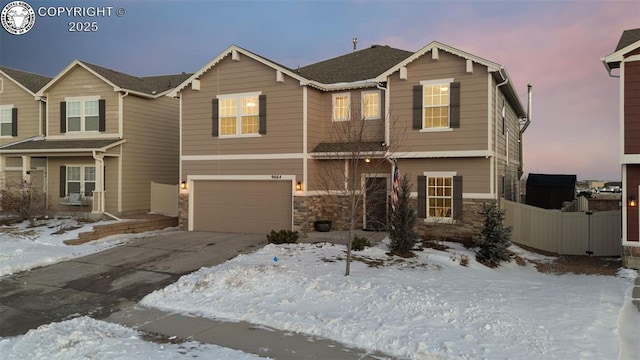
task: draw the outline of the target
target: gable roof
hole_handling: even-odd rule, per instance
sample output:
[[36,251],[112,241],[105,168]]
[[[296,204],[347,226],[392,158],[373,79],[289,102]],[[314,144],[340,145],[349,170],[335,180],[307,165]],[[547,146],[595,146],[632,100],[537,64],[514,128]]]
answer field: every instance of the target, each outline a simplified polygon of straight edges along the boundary
[[0,153],[44,152],[49,152],[53,151],[58,152],[97,151],[104,151],[127,141],[116,138],[112,139],[90,139],[68,140],[50,140],[46,139],[42,136],[38,136],[21,141],[4,145],[0,147]]
[[6,67],[0,66],[0,72],[4,73],[6,76],[12,80],[26,91],[35,96],[36,93],[46,84],[52,79],[49,77],[10,68]]
[[607,71],[611,74],[611,69],[620,68],[620,63],[623,59],[624,55],[640,47],[640,28],[624,30],[613,53],[602,58],[601,59]]
[[128,91],[143,97],[152,98],[162,96],[179,84],[191,75],[186,73],[174,75],[170,75],[143,77],[138,77],[97,65],[78,60],[75,60],[39,91],[37,95],[42,96],[44,92],[63,77],[76,66],[80,66],[113,87],[115,91]]
[[375,79],[379,75],[413,54],[412,52],[393,48],[381,45],[374,45],[369,48],[364,49],[309,65],[298,69],[297,72],[306,78],[326,84],[344,83]]

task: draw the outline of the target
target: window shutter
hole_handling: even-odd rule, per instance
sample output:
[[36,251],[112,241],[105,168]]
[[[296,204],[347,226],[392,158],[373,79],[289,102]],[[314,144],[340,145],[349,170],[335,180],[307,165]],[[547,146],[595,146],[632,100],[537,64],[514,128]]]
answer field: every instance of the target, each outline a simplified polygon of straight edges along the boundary
[[62,133],[66,133],[66,102],[62,101],[64,102],[60,102],[60,132]]
[[59,187],[60,191],[60,196],[61,198],[66,196],[66,166],[60,166],[60,177],[59,175],[60,181]]
[[420,85],[415,85],[413,88],[413,129],[418,130],[422,129],[422,125],[423,119],[422,120],[423,112],[423,106],[422,102],[423,92],[423,87]]
[[266,108],[266,95],[259,95],[259,134],[264,135],[267,133],[267,129]]
[[101,132],[105,132],[106,130],[106,102],[104,99],[100,99],[102,100],[99,100],[99,131]]
[[463,189],[463,181],[462,183],[463,177],[461,176],[454,176],[453,179],[453,220],[463,220],[463,201],[462,197]]
[[218,127],[219,121],[219,100],[217,99],[213,99],[212,102],[212,136],[215,137],[219,136],[219,131]]
[[422,219],[426,218],[426,176],[418,176],[417,179],[418,196],[417,201],[417,217]]
[[460,128],[460,82],[451,82],[450,85],[450,128]]
[[381,89],[379,97],[380,105],[381,112],[380,114],[382,120],[386,119],[385,96],[385,91]]
[[14,137],[18,135],[17,120],[18,122],[18,108],[12,108],[12,118],[11,116],[12,124],[12,136],[14,136]]

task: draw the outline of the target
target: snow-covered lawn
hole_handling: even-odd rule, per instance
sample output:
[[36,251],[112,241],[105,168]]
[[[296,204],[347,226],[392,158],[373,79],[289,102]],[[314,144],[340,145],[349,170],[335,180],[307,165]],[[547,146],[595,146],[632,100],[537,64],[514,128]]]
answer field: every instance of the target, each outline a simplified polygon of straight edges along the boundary
[[105,221],[89,223],[78,221],[72,218],[38,220],[35,227],[31,227],[28,221],[13,225],[0,227],[0,276],[6,275],[39,267],[100,251],[122,244],[132,238],[146,235],[135,235],[131,234],[110,236],[106,238],[80,245],[70,246],[63,243],[64,240],[75,239],[79,233],[90,231],[94,225],[112,223],[116,221]]
[[[246,321],[275,328],[321,336],[366,349],[377,350],[402,358],[421,359],[453,358],[478,359],[616,359],[620,348],[619,326],[639,330],[640,316],[637,311],[625,311],[626,316],[618,318],[625,304],[625,296],[635,272],[622,269],[617,276],[575,275],[552,275],[540,273],[531,265],[522,266],[512,262],[494,270],[475,262],[473,253],[457,244],[446,244],[453,248],[447,252],[428,249],[417,254],[416,258],[402,259],[386,255],[386,246],[382,245],[357,253],[350,277],[343,277],[345,246],[325,244],[295,244],[291,245],[269,245],[253,254],[239,256],[217,267],[205,268],[183,277],[177,282],[144,298],[140,304],[162,309],[233,321]],[[459,265],[462,255],[470,258],[468,267]],[[541,257],[513,247],[524,257]]]

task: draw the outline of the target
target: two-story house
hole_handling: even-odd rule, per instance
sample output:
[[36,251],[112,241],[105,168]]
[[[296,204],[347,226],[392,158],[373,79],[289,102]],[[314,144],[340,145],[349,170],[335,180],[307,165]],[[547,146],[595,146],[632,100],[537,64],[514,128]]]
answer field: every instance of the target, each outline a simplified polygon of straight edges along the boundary
[[179,107],[178,101],[164,95],[191,74],[145,77],[136,77],[99,66],[76,60],[32,94],[35,102],[44,104],[41,110],[45,117],[19,115],[18,136],[0,147],[0,159],[12,169],[21,169],[22,180],[34,182],[34,174],[41,174],[44,191],[47,195],[49,207],[54,210],[82,207],[94,213],[121,214],[148,210],[150,206],[150,182],[175,184],[178,179]]
[[[343,206],[341,190],[349,185],[326,181],[326,175],[336,169],[348,169],[354,160],[360,162],[355,177],[367,189],[383,190],[383,197],[375,196],[379,191],[364,194],[361,225],[366,228],[380,229],[379,221],[386,222],[393,164],[412,179],[414,203],[419,217],[419,227],[441,224],[469,229],[478,224],[477,215],[482,202],[498,200],[502,196],[517,201],[522,170],[522,131],[526,115],[507,72],[501,65],[438,42],[433,42],[415,53],[378,45],[297,69],[291,69],[233,44],[167,95],[180,98],[181,164],[181,223],[184,229],[193,230],[264,233],[274,229],[310,230],[314,221],[324,219],[341,224],[332,208]],[[361,129],[356,142],[350,133],[353,129]],[[356,147],[358,158],[352,158]]]
[[[52,78],[40,75],[0,66],[0,146],[42,134],[45,123],[45,102],[39,99],[34,95]],[[20,183],[28,170],[34,185],[40,190],[44,191],[44,179],[45,163],[38,160],[33,161],[29,169],[22,169],[22,158],[5,158],[0,155],[0,186],[10,183]]]
[[[623,266],[632,268],[640,269],[640,213],[638,209],[638,203],[640,195],[640,28],[624,31],[613,53],[601,59],[610,76],[619,77],[620,95],[620,156],[622,175],[622,228]],[[617,76],[613,73],[616,68]]]

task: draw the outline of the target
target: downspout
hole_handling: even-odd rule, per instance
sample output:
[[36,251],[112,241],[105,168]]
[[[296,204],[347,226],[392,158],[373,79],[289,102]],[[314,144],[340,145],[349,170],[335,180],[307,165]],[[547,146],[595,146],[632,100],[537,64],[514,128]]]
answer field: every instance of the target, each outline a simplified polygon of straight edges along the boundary
[[388,80],[385,86],[382,86],[380,81],[376,83],[376,88],[382,91],[384,95],[384,114],[382,114],[384,121],[384,132],[385,140],[384,138],[385,143],[384,143],[387,148],[389,148],[390,136],[390,120],[387,114],[389,106],[388,95],[387,86],[388,88]]
[[613,75],[612,72],[613,69],[609,66],[609,64],[603,57],[601,60],[609,76],[615,78],[620,78],[620,75]]
[[96,150],[92,150],[93,158],[96,162],[100,163],[100,176],[101,180],[100,185],[102,186],[102,190],[100,192],[100,209],[98,209],[98,213],[103,214],[116,220],[120,221],[123,220],[105,211],[105,197],[104,188],[105,184],[104,169],[104,158],[98,156]]
[[498,102],[499,88],[507,84],[509,79],[502,73],[502,66],[498,71],[505,80],[501,83],[497,84],[495,88],[494,113],[494,120],[493,124],[494,130],[494,149],[493,153],[494,159],[494,180],[493,178],[494,186],[494,190],[496,195],[497,205],[500,209],[500,202],[498,186],[498,176],[497,137],[498,139],[497,132],[497,125],[498,111],[497,113]]
[[523,172],[523,134],[531,123],[532,113],[532,85],[530,82],[528,85],[528,96],[527,111],[527,115],[526,120],[522,128],[520,129],[519,134],[518,142],[519,148],[519,170],[518,179],[522,178]]

